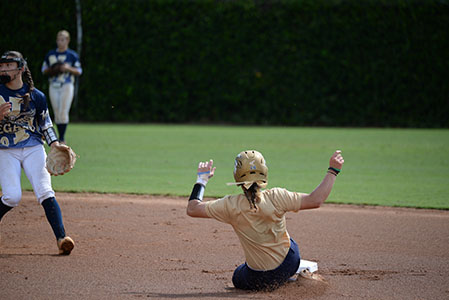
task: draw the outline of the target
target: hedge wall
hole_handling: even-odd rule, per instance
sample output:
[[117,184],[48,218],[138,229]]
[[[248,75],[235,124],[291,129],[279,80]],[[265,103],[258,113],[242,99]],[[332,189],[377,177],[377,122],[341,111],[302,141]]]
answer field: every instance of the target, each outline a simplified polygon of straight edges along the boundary
[[[72,111],[72,120],[89,121],[258,124],[281,125],[426,127],[449,127],[449,1],[364,0],[241,1],[119,0],[81,0],[83,28],[82,64],[85,72],[80,79],[79,95]],[[48,0],[44,1],[1,1],[1,11],[16,11],[0,20],[11,31],[0,36],[0,47],[21,50],[28,58],[37,85],[46,91],[48,84],[39,71],[45,52],[55,45],[55,33],[63,27],[73,34],[71,47],[76,49],[76,20],[75,1]]]

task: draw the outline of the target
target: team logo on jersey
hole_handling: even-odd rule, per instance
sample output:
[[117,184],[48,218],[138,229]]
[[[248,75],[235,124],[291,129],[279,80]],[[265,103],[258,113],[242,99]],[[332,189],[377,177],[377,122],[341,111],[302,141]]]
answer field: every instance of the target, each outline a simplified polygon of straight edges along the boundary
[[33,118],[35,114],[35,109],[26,112],[22,112],[20,115],[16,115],[10,114],[6,116],[5,117],[2,122],[2,128],[0,128],[1,132],[10,134],[13,133],[17,133],[17,132],[25,129],[34,132],[35,128],[32,123],[33,123]]

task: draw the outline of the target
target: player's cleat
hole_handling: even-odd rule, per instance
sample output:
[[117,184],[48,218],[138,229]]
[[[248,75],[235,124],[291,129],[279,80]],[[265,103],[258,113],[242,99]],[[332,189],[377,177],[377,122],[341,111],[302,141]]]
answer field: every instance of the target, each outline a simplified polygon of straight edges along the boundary
[[59,254],[62,255],[69,255],[73,249],[75,244],[73,240],[69,237],[67,236],[63,238],[62,238],[57,241],[57,243],[59,250]]
[[297,274],[303,278],[314,280],[322,282],[326,282],[324,278],[321,275],[311,272],[307,269],[303,269],[302,271]]

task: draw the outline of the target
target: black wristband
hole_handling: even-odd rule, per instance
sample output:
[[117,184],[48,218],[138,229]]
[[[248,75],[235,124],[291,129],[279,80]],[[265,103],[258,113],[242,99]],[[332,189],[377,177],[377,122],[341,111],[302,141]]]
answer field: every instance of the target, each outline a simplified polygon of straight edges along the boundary
[[58,139],[56,135],[55,129],[52,127],[47,128],[49,129],[43,130],[43,134],[48,145],[52,145],[50,144],[54,142],[59,140]]
[[205,188],[202,184],[196,183],[193,188],[192,192],[190,196],[189,201],[193,200],[197,200],[202,201],[204,193]]
[[335,172],[337,176],[339,174],[341,170],[340,169],[332,168],[334,167],[329,167],[328,170],[331,170]]

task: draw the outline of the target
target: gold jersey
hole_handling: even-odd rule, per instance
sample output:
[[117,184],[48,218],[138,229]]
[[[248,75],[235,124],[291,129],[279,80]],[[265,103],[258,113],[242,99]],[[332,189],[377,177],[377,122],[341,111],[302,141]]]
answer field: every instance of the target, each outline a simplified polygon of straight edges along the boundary
[[206,212],[208,216],[222,222],[232,225],[240,241],[244,251],[246,262],[251,269],[258,270],[272,270],[279,266],[284,260],[290,248],[290,237],[287,231],[286,226],[285,213],[289,211],[299,212],[302,197],[300,193],[292,192],[282,188],[272,188],[261,192],[260,202],[256,203],[258,208],[255,212],[251,210],[249,202],[243,194],[226,196],[223,198],[206,202]]

